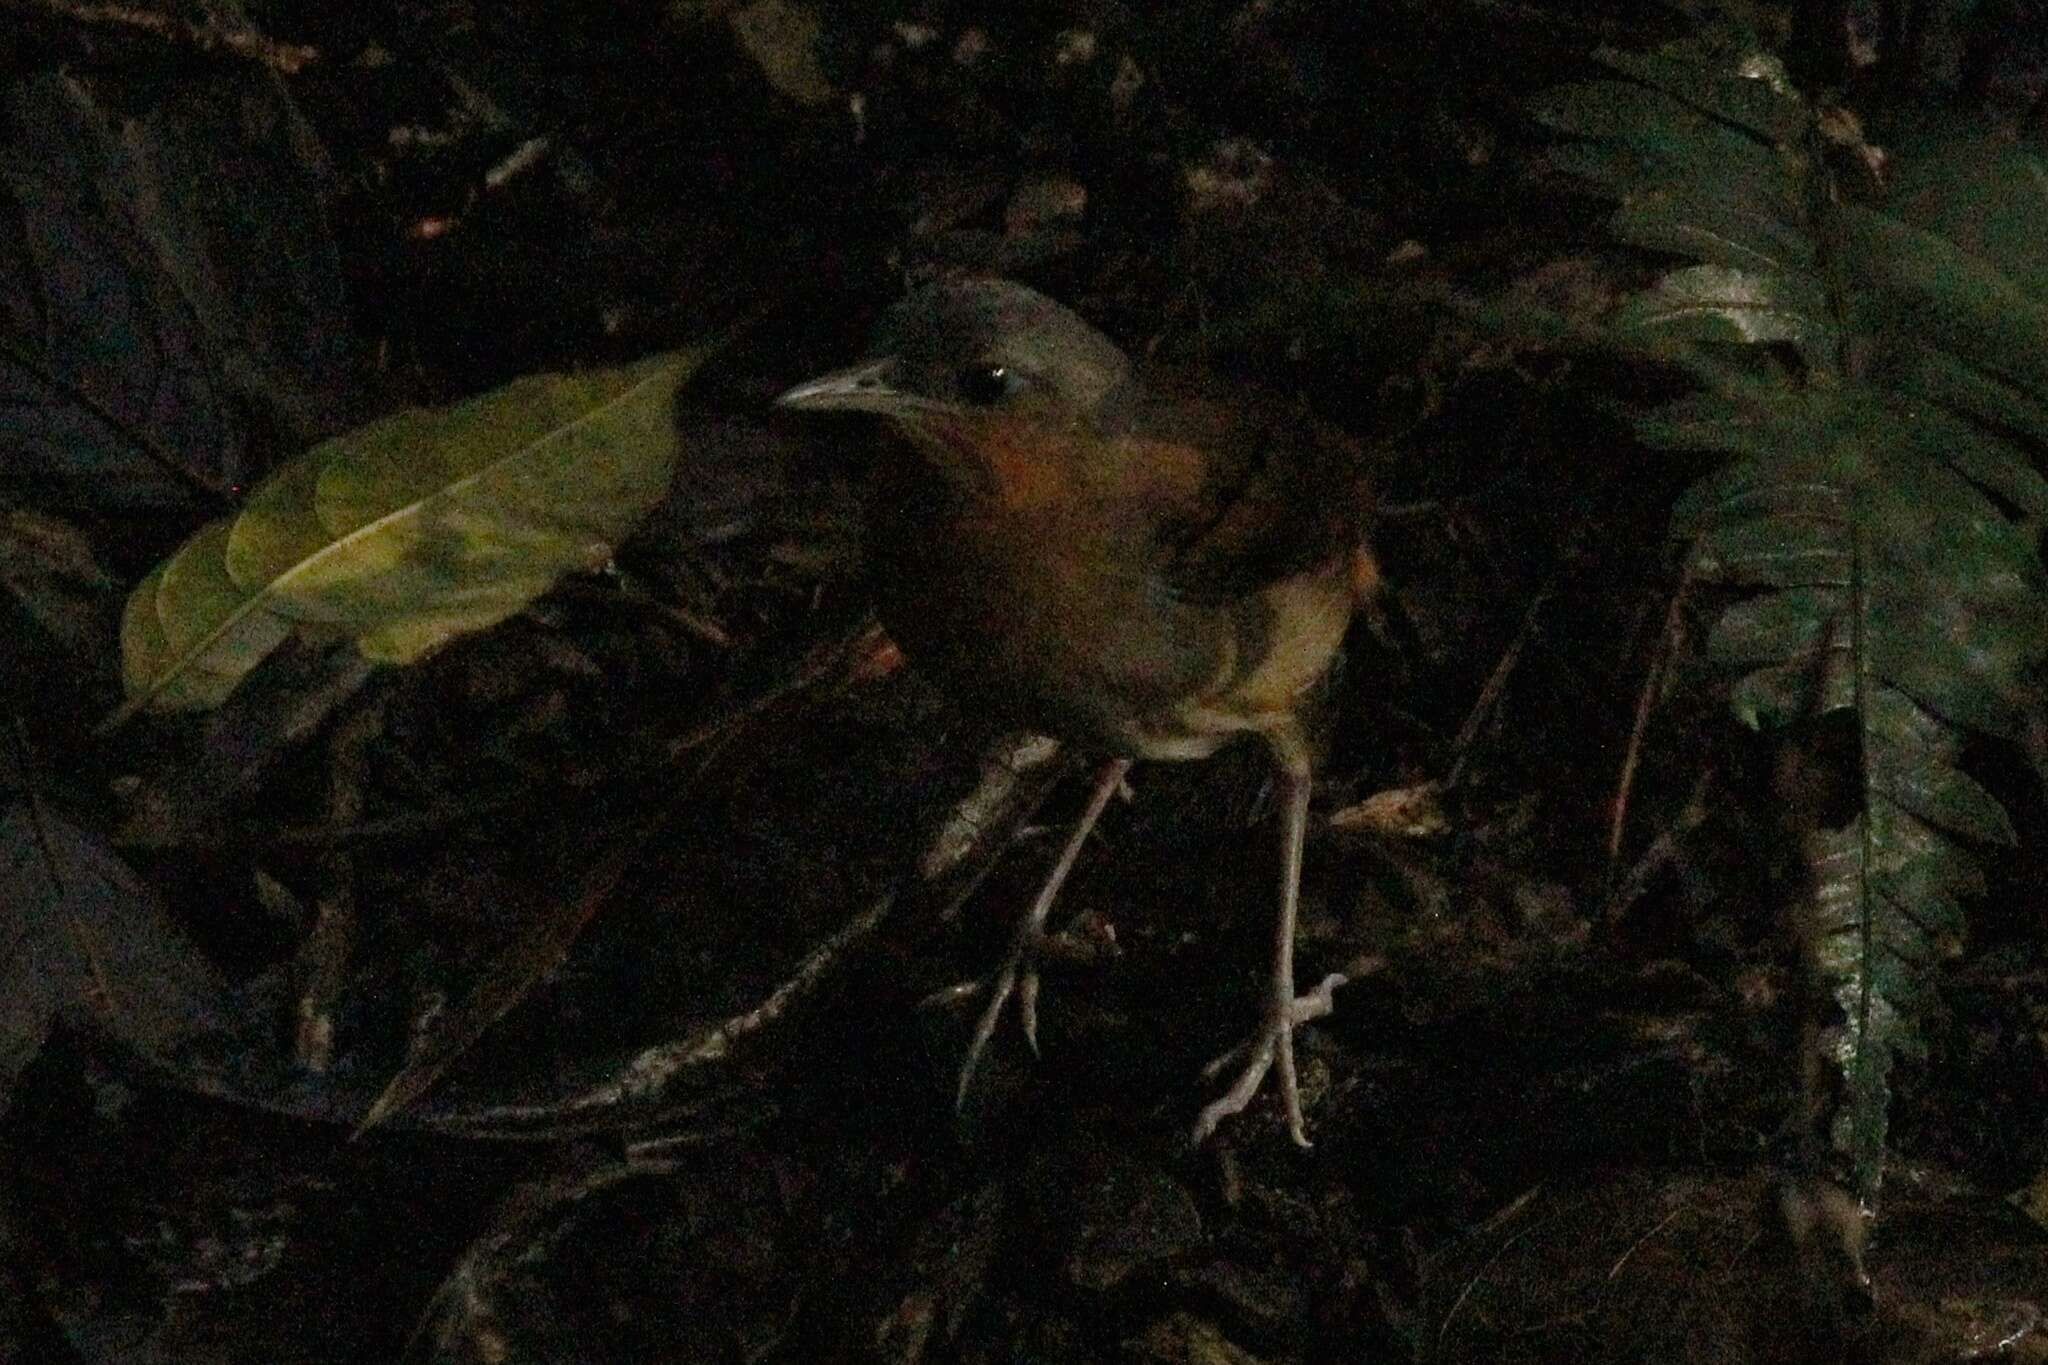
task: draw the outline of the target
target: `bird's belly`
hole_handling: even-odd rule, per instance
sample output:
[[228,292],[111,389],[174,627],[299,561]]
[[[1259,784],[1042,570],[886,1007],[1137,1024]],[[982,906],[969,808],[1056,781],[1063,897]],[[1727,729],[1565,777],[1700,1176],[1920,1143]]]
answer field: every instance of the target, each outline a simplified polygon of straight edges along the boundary
[[1215,684],[1228,662],[1227,622],[1222,613],[1147,600],[1142,581],[1097,577],[1071,566],[964,563],[957,555],[936,566],[902,555],[885,555],[875,561],[877,603],[884,624],[909,659],[969,709],[1096,749],[1145,757],[1197,757],[1214,750],[1227,735],[1180,746],[1189,752],[1164,753],[1159,746],[1174,709]]
[[1203,757],[1233,736],[1250,731],[1264,734],[1283,748],[1296,741],[1307,695],[1332,667],[1347,631],[1356,598],[1348,579],[1348,559],[1275,583],[1238,605],[1231,657],[1217,686],[1185,699],[1155,726],[1150,758]]
[[938,564],[899,552],[875,557],[877,599],[884,623],[910,660],[971,709],[1104,752],[1167,760],[1202,759],[1245,731],[1273,731],[1293,725],[1304,695],[1331,665],[1350,613],[1342,572],[1311,572],[1230,604],[1173,600],[1140,574],[1095,571],[1085,558],[1035,559],[1033,569],[1020,571],[1012,555],[987,564],[964,558],[957,552]]

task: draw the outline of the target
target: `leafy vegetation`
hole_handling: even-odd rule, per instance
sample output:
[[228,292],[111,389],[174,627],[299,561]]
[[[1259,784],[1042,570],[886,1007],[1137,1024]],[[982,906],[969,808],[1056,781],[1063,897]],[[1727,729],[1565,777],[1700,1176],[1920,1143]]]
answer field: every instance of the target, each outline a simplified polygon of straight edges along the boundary
[[1690,491],[1674,515],[1691,583],[1739,590],[1714,623],[1705,653],[1732,672],[1732,708],[1746,725],[1769,732],[1840,713],[1857,734],[1854,815],[1807,829],[1810,887],[1801,928],[1810,968],[1839,1010],[1821,1046],[1843,1085],[1830,1136],[1867,1201],[1882,1178],[1891,1061],[1918,1046],[1917,1026],[1943,961],[1960,950],[1964,898],[1982,889],[1980,853],[2015,837],[2006,812],[1959,762],[1972,732],[2020,743],[2034,707],[2033,674],[2048,651],[2048,591],[2039,544],[2048,515],[2048,293],[2048,162],[2037,148],[1982,129],[1952,124],[1888,153],[1867,145],[1850,115],[1805,97],[1770,55],[1692,42],[1652,55],[1602,52],[1615,78],[1564,87],[1540,101],[1539,118],[1567,138],[1554,163],[1621,202],[1608,223],[1617,241],[1691,259],[1623,302],[1606,324],[1611,343],[1686,370],[1697,391],[1639,416],[1635,430],[1652,448],[1711,453],[1725,462]]
[[[760,0],[651,7],[230,4],[191,22],[143,6],[16,0],[0,79],[0,1165],[0,1360],[1003,1360],[1776,1361],[1857,1355],[1935,1361],[2038,1349],[2048,1265],[2048,988],[2042,714],[2043,180],[2048,0],[1387,0],[1370,19],[1308,0],[1051,7]],[[1043,871],[1091,756],[993,726],[879,634],[859,569],[867,430],[778,422],[774,394],[855,360],[877,312],[934,269],[1010,274],[1073,306],[1130,353],[1308,406],[1373,464],[1383,588],[1330,680],[1298,940],[1303,972],[1352,978],[1299,1044],[1315,1153],[1300,1160],[1264,1105],[1198,1153],[1181,1144],[1204,1067],[1255,1012],[1271,928],[1271,812],[1256,751],[1140,768],[1076,870],[1041,1002],[1041,1057],[1001,1034],[964,1114],[950,1108],[979,980]],[[1756,35],[1660,47],[1732,14]]]
[[520,610],[570,570],[597,568],[666,489],[676,457],[675,393],[699,357],[673,352],[615,370],[531,377],[447,409],[401,412],[324,443],[282,466],[232,516],[210,523],[136,586],[122,622],[123,676],[129,699],[116,721],[141,708],[198,709],[219,704],[254,666],[296,630],[353,639],[366,659],[407,663],[458,636],[491,626]]

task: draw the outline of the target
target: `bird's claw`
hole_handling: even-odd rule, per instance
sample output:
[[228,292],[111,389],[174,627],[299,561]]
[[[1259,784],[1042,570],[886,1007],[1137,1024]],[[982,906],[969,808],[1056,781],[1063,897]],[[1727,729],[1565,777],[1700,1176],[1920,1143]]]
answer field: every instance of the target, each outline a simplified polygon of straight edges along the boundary
[[1334,1010],[1334,990],[1347,982],[1343,974],[1331,973],[1311,992],[1273,1003],[1258,1033],[1210,1062],[1204,1069],[1204,1079],[1213,1079],[1242,1057],[1245,1063],[1228,1092],[1203,1108],[1192,1130],[1192,1141],[1197,1147],[1207,1140],[1224,1119],[1240,1113],[1250,1104],[1267,1072],[1277,1065],[1282,1101],[1292,1142],[1305,1149],[1312,1145],[1306,1136],[1292,1045],[1293,1030],[1299,1025],[1327,1015]]
[[1038,961],[1043,952],[1046,934],[1028,922],[1021,927],[1003,966],[989,985],[989,999],[978,1020],[960,1070],[956,1094],[956,1111],[963,1110],[975,1073],[1011,996],[1017,996],[1020,1022],[1027,1041],[1035,1056],[1038,1052],[1037,1036],[1039,985]]
[[956,982],[933,991],[921,999],[916,1007],[920,1010],[944,1009],[982,993],[989,983],[985,979],[975,978]]
[[1018,982],[1016,990],[1020,1023],[1027,1042],[1035,1058],[1040,1055],[1037,1036],[1038,1026],[1038,1005],[1040,980],[1037,972],[1027,964]]

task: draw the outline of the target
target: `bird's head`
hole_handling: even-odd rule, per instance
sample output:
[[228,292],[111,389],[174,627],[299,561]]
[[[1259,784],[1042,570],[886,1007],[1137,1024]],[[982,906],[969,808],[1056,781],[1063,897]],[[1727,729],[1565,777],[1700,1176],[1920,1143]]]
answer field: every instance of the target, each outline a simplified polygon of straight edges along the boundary
[[793,387],[775,401],[797,411],[864,411],[885,417],[944,472],[982,484],[1011,451],[1024,450],[1085,452],[1088,434],[1106,430],[1130,395],[1131,364],[1119,348],[1069,309],[1022,285],[1001,279],[969,278],[936,281],[914,291],[886,313],[875,331],[870,360]]

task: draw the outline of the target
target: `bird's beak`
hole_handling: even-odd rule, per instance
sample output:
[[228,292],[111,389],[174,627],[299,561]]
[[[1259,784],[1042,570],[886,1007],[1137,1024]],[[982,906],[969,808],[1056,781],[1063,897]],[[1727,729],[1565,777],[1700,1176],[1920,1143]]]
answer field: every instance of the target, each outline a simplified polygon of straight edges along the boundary
[[956,478],[978,480],[979,458],[974,454],[971,433],[961,429],[970,415],[958,406],[901,388],[894,382],[897,360],[892,355],[818,377],[791,388],[773,400],[778,407],[810,412],[845,411],[879,414],[943,471],[954,471]]
[[849,410],[896,414],[903,410],[907,396],[888,382],[888,374],[895,361],[887,357],[805,381],[774,399],[776,406],[813,411]]

